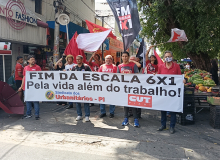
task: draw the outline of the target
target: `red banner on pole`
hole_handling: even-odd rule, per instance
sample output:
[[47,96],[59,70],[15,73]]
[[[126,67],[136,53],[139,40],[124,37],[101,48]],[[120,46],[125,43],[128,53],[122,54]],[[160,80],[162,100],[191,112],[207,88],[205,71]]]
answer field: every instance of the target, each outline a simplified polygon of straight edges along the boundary
[[[87,20],[86,19],[86,23],[91,34],[92,33],[101,32],[109,30],[108,28],[105,28],[96,24],[93,23]],[[107,36],[110,37],[114,39],[118,38],[111,32],[109,32],[111,33]]]

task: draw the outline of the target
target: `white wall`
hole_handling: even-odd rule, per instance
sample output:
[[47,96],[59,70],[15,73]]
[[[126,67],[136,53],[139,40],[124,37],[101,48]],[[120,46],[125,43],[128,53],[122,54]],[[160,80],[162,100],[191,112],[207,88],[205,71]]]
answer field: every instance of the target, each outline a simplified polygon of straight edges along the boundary
[[[65,0],[63,3],[64,6],[67,6],[67,10],[70,14],[70,18],[71,22],[75,23],[76,24],[82,23],[82,21],[88,20],[94,23],[95,21],[95,14],[80,0]],[[46,20],[47,21],[54,21],[55,14],[55,10],[53,6],[52,7],[53,1],[54,0],[47,0],[45,4],[45,0],[41,2],[43,2],[43,8],[42,13]],[[94,11],[95,11],[95,0],[84,0],[85,3]]]

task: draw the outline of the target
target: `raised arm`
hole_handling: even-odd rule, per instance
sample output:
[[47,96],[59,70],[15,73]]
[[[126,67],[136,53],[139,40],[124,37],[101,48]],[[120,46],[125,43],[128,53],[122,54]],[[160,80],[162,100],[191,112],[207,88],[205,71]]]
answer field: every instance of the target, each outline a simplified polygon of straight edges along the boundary
[[56,70],[58,65],[61,60],[62,62],[62,58],[58,60],[55,65],[54,68]]
[[149,60],[148,56],[151,49],[152,48],[155,46],[153,45],[151,46],[150,46],[145,55],[146,62],[148,60]]
[[138,68],[141,68],[141,64],[138,62],[133,60],[129,60],[129,62],[131,62],[135,63]]
[[88,62],[89,64],[90,66],[91,64],[91,63],[94,57],[95,53],[95,51],[90,58]]

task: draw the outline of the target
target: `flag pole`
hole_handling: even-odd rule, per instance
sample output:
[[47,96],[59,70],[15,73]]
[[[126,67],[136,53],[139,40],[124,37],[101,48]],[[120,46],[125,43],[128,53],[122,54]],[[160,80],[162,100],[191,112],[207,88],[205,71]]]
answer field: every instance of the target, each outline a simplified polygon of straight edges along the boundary
[[153,45],[156,46],[157,46],[168,43],[169,42],[164,42],[162,43]]

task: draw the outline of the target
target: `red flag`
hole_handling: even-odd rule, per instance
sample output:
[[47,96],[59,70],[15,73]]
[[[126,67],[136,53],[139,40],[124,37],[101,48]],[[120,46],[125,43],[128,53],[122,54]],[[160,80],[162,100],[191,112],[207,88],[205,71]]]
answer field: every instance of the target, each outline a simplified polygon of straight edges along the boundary
[[159,56],[154,49],[154,54],[158,62],[158,66],[161,66],[159,65],[163,64],[163,62]]
[[180,35],[175,32],[174,33],[174,37],[173,35],[172,41],[173,41],[177,40]]
[[66,55],[73,55],[74,57],[74,63],[76,63],[76,56],[78,55],[82,55],[83,57],[83,63],[87,63],[85,54],[83,50],[79,49],[77,44],[76,41],[78,35],[76,31],[74,35],[72,38],[66,48],[64,52]]
[[[93,23],[87,20],[86,19],[86,23],[90,32],[91,33],[102,32],[110,29],[106,28],[105,28],[96,24]],[[111,32],[109,32],[111,33],[107,36],[113,38],[114,39],[118,38]]]
[[171,30],[171,37],[169,41],[167,42],[171,42],[184,41],[188,41],[188,39],[187,38],[184,30],[181,30],[177,28],[175,28]]

